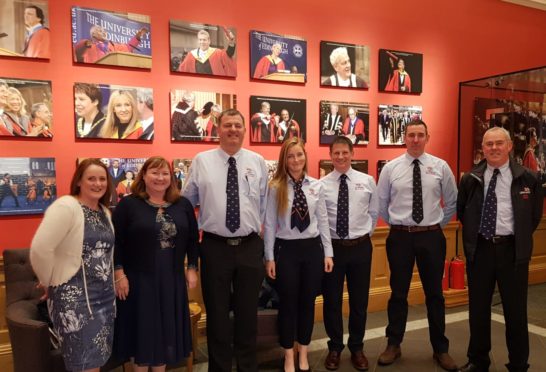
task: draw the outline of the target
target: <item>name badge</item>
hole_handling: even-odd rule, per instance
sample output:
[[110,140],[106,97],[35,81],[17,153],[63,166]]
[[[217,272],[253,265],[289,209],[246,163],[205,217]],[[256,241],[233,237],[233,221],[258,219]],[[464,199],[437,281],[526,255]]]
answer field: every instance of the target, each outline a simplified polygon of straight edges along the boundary
[[365,184],[363,183],[355,183],[355,191],[361,190],[365,190]]

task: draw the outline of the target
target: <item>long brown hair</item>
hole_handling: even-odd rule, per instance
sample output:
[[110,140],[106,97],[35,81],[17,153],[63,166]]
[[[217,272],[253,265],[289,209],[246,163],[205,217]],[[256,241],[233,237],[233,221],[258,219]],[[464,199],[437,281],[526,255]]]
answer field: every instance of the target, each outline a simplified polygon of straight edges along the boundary
[[170,172],[170,184],[165,193],[164,197],[166,202],[173,203],[180,198],[180,192],[177,186],[177,182],[174,176],[174,173],[169,163],[165,158],[158,156],[153,156],[146,160],[136,177],[135,182],[132,183],[131,188],[132,194],[133,194],[143,199],[148,199],[149,195],[146,191],[146,186],[143,178],[147,171],[150,169],[167,167]]
[[88,158],[83,160],[79,163],[73,176],[71,181],[70,188],[70,195],[74,196],[78,196],[81,191],[80,187],[78,184],[82,179],[84,173],[86,169],[93,165],[103,168],[105,170],[107,181],[107,188],[103,196],[99,199],[99,203],[107,207],[109,207],[112,194],[114,190],[113,182],[110,174],[106,166],[97,158]]
[[289,174],[287,164],[288,151],[295,146],[300,146],[305,154],[305,163],[303,171],[305,175],[307,172],[307,155],[303,141],[297,137],[292,137],[292,138],[284,142],[281,148],[279,155],[278,167],[270,183],[270,187],[276,189],[276,199],[278,214],[283,215],[288,209],[288,182]]

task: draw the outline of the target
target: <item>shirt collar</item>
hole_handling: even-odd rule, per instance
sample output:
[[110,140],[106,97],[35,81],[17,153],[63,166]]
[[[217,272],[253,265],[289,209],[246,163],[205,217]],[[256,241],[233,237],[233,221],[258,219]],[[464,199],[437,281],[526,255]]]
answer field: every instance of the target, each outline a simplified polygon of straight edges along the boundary
[[[344,173],[339,172],[335,169],[330,173],[332,173],[334,178],[337,180],[339,180],[341,175]],[[354,170],[351,166],[344,175],[345,174],[350,181],[351,178],[352,173],[353,175]]]
[[227,164],[230,157],[234,157],[236,161],[237,163],[242,152],[242,148],[236,153],[232,155],[227,154],[221,147],[218,147],[218,153],[222,159],[225,165],[226,164]]
[[424,164],[425,160],[426,162],[427,155],[425,152],[418,157],[416,158],[413,157],[408,153],[406,151],[405,156],[406,160],[411,164],[415,159],[418,159],[420,163],[420,164]]
[[[499,167],[497,167],[502,175],[503,174],[508,170],[509,170],[509,159],[506,163]],[[487,170],[493,173],[495,167],[492,166],[487,163]]]
[[[302,183],[302,185],[310,182],[309,176],[306,174],[305,173]],[[294,182],[290,176],[289,174],[288,177],[288,183],[292,185],[294,185]]]

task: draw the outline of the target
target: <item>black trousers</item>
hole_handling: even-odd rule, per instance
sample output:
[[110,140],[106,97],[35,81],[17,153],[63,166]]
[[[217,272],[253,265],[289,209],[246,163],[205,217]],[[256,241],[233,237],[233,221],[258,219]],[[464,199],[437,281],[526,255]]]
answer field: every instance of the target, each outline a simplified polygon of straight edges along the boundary
[[445,306],[442,288],[442,281],[446,251],[446,241],[441,229],[421,232],[409,232],[391,229],[386,242],[387,255],[390,269],[390,285],[392,293],[388,303],[388,316],[389,322],[386,332],[389,345],[398,345],[402,343],[407,320],[408,308],[407,298],[413,271],[414,263],[416,262],[426,298],[427,315],[429,326],[429,336],[434,352],[439,353],[447,352],[449,348],[449,341],[445,336]]
[[479,238],[473,262],[467,265],[467,273],[469,289],[469,307],[470,341],[467,354],[470,361],[485,369],[489,367],[490,363],[489,353],[491,348],[491,311],[492,297],[496,282],[501,296],[506,328],[506,341],[509,354],[509,363],[506,367],[511,371],[524,371],[528,370],[529,342],[527,319],[527,298],[529,263],[515,264],[515,252],[514,239],[509,239],[499,244]]
[[[257,316],[258,298],[259,292],[265,273],[263,262],[263,240],[256,234],[236,247],[232,246],[223,241],[213,239],[204,234],[200,247],[202,291],[206,309],[207,337],[209,360],[209,371],[231,371],[232,365],[233,348],[236,358],[238,371],[258,371],[256,351]],[[232,323],[230,319],[230,303],[234,311],[233,332],[232,336]]]
[[324,274],[323,285],[323,296],[324,300],[323,315],[325,328],[329,338],[328,345],[329,350],[341,352],[344,348],[343,339],[343,321],[342,312],[343,290],[345,278],[347,278],[347,288],[349,296],[349,305],[350,309],[348,326],[349,330],[348,348],[352,353],[363,350],[363,341],[367,317],[367,312],[370,282],[370,277],[372,253],[372,245],[369,238],[353,246],[346,246],[334,244],[334,263],[333,272]]
[[292,348],[295,340],[302,345],[310,344],[314,321],[315,300],[320,291],[324,270],[324,256],[323,247],[319,237],[315,238],[290,240],[276,239],[275,246],[277,290],[279,294],[279,309],[278,316],[280,345],[286,349]]

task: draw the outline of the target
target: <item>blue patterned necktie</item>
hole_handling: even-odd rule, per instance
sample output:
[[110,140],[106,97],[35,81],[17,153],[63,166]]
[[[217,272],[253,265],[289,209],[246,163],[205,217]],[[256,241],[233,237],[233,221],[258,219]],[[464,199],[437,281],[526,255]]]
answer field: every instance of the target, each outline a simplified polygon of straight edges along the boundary
[[308,210],[308,207],[305,195],[302,189],[302,185],[303,179],[298,181],[293,180],[294,184],[294,197],[292,206],[291,217],[291,230],[296,226],[301,233],[306,230],[310,223],[310,218]]
[[414,159],[413,164],[414,165],[413,172],[413,194],[412,215],[412,219],[418,224],[422,221],[424,217],[423,206],[423,199],[422,190],[421,175],[419,163],[419,159]]
[[497,206],[497,199],[495,190],[497,181],[497,177],[500,172],[498,168],[495,168],[488,187],[484,204],[481,221],[479,232],[484,238],[488,240],[492,238],[496,234]]
[[349,224],[349,203],[348,186],[346,181],[347,177],[347,174],[342,174],[339,178],[340,182],[339,186],[338,199],[337,217],[336,224],[336,233],[342,240],[348,236]]
[[228,159],[229,165],[227,179],[226,192],[227,196],[226,211],[226,227],[233,233],[240,228],[240,215],[238,177],[238,175],[235,158],[231,157]]

